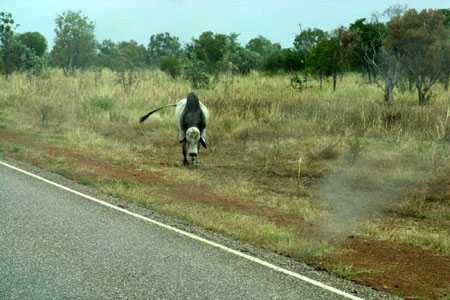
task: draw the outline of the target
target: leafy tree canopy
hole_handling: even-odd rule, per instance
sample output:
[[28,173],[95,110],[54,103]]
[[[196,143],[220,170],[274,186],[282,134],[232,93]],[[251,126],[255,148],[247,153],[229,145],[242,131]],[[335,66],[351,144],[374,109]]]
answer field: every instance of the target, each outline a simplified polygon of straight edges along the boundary
[[303,30],[295,37],[294,44],[294,48],[301,53],[306,56],[312,48],[323,40],[325,40],[328,36],[328,34],[324,31],[320,29],[316,28],[309,28],[305,30]]
[[24,45],[33,51],[36,56],[42,57],[47,49],[47,41],[45,37],[43,35],[38,32],[26,32],[19,35],[18,36],[18,40]]
[[258,36],[258,37],[252,39],[245,45],[246,49],[253,51],[257,53],[263,57],[266,57],[276,51],[277,51],[281,50],[281,46],[277,43],[273,43],[268,39],[262,36]]
[[66,72],[89,67],[94,63],[96,52],[96,43],[94,31],[95,29],[95,24],[80,12],[67,11],[57,17],[55,21],[56,25],[55,34],[56,32],[55,44],[52,53],[52,57],[54,64],[62,67]]
[[148,52],[150,63],[151,65],[158,66],[163,58],[171,56],[174,57],[179,56],[181,52],[181,45],[178,37],[172,36],[167,32],[155,34],[150,37],[150,41],[148,45]]
[[233,33],[229,35],[208,31],[202,33],[197,39],[193,39],[193,43],[187,46],[188,55],[190,59],[199,60],[203,62],[206,66],[207,71],[210,73],[214,73],[219,71],[231,60],[230,55],[240,47],[237,41],[238,34]]
[[416,83],[420,104],[428,103],[430,90],[433,85],[441,76],[444,71],[443,65],[447,69],[446,58],[450,49],[449,40],[449,31],[444,25],[445,18],[443,14],[436,10],[423,10],[420,12],[412,9],[405,12],[403,15],[392,18],[387,25],[387,34],[384,43],[387,50],[398,59]]

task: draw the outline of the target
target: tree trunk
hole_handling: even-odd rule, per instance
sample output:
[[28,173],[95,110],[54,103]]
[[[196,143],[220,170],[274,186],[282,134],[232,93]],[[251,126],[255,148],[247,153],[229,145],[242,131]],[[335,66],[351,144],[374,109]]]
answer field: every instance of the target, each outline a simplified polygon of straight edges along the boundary
[[444,87],[445,91],[448,91],[449,89],[450,73],[447,73],[444,79]]
[[320,90],[322,90],[323,78],[323,76],[321,72],[319,75],[320,86]]
[[424,105],[426,104],[428,100],[428,95],[427,97],[426,92],[423,86],[423,82],[422,82],[419,77],[416,81],[416,86],[418,95],[419,103],[420,105]]
[[385,84],[384,99],[385,103],[391,103],[392,99],[393,87],[394,87],[392,78],[388,77],[387,79],[386,77]]
[[408,90],[411,91],[412,91],[414,84],[414,83],[413,79],[409,78],[408,79]]
[[332,79],[333,77],[333,91],[336,91],[337,75],[337,72],[333,72]]
[[419,103],[421,105],[425,105],[426,103],[426,97],[423,91],[418,89],[418,93]]

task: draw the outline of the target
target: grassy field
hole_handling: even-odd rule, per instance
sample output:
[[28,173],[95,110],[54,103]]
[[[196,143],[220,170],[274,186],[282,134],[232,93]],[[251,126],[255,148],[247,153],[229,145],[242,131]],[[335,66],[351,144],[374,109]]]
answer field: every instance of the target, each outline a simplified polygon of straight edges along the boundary
[[123,86],[112,72],[89,72],[67,77],[55,69],[48,78],[30,78],[19,74],[0,81],[0,155],[26,161],[140,205],[184,219],[191,223],[297,259],[365,284],[405,296],[440,299],[450,295],[450,101],[450,93],[436,85],[432,104],[419,107],[415,92],[397,93],[391,106],[382,102],[382,89],[366,83],[359,75],[347,75],[340,79],[337,91],[333,93],[329,82],[321,91],[317,86],[301,91],[291,89],[288,75],[270,77],[257,74],[242,77],[223,76],[211,89],[195,91],[212,112],[207,134],[208,150],[201,152],[199,168],[182,167],[181,147],[178,143],[173,111],[169,110],[153,116],[142,125],[138,124],[138,118],[153,108],[183,98],[190,89],[189,82],[174,80],[159,72],[142,72],[134,84]]

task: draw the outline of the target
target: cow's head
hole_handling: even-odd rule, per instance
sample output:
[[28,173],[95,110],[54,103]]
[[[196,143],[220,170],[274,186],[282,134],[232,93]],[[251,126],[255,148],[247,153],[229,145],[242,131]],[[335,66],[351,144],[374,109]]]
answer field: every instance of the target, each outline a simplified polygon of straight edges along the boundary
[[181,142],[185,142],[185,147],[187,154],[191,159],[194,164],[196,162],[199,150],[199,146],[200,144],[206,148],[206,144],[204,140],[201,136],[200,130],[196,127],[191,127],[186,130],[185,139]]

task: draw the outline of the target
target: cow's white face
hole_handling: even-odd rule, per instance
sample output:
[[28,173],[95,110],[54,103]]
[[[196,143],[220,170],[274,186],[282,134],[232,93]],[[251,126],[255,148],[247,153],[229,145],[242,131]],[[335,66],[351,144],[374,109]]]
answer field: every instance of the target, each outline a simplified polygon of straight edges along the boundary
[[198,128],[194,127],[191,127],[187,129],[186,134],[186,148],[188,156],[192,158],[192,161],[196,161],[197,155],[198,157],[198,152],[200,137],[200,132]]

